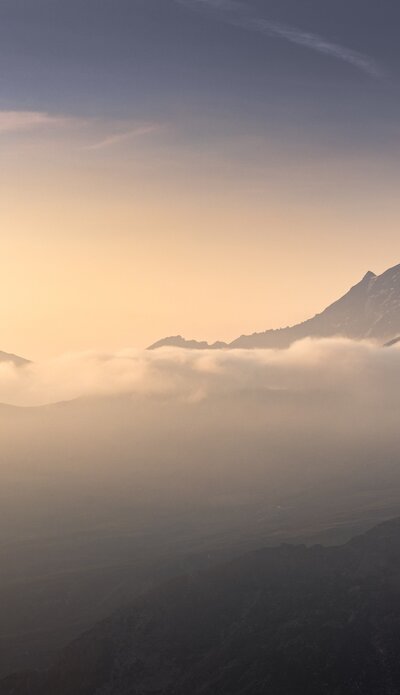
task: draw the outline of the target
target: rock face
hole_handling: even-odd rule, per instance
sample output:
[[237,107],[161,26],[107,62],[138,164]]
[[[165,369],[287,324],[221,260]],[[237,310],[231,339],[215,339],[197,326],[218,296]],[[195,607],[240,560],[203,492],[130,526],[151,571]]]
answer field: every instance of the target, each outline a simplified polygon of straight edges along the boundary
[[189,695],[321,695],[395,695],[400,691],[400,524],[400,519],[384,524],[340,547],[283,546],[250,554],[221,567],[190,577],[175,580],[137,601],[133,606],[100,625],[70,646],[53,669],[44,674],[24,674],[10,678],[0,684],[0,695]]
[[[400,334],[400,264],[377,276],[369,271],[360,282],[353,287],[344,296],[314,317],[294,326],[241,336],[225,347],[232,348],[286,348],[296,341],[308,337],[330,337],[339,336],[355,339],[374,339],[383,343],[392,339]],[[179,340],[172,338],[160,341],[151,347],[161,347],[166,344],[181,347],[197,347],[197,349],[208,349],[207,343],[198,343],[192,346],[192,341],[186,341],[179,336]]]

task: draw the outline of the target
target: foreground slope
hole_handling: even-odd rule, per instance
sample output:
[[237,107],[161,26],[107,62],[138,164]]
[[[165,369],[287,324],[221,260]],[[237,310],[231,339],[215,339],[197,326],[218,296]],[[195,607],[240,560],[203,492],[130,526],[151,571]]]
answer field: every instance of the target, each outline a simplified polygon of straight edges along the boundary
[[[353,339],[373,339],[383,342],[388,341],[400,334],[400,264],[377,276],[369,271],[358,284],[353,287],[340,299],[312,318],[294,326],[241,336],[226,346],[221,347],[250,349],[259,348],[286,348],[296,341],[309,337],[328,337],[341,336]],[[173,345],[177,347],[195,347],[199,349],[206,349],[212,346],[194,341],[186,341],[179,335],[176,339],[170,338],[159,341],[152,348]]]
[[400,692],[400,523],[400,519],[384,524],[340,547],[283,546],[250,554],[220,568],[174,581],[140,599],[129,609],[104,622],[70,646],[55,667],[46,674],[25,674],[9,678],[0,685],[0,694],[5,695],[154,695],[259,695],[269,693],[276,695],[394,695]]

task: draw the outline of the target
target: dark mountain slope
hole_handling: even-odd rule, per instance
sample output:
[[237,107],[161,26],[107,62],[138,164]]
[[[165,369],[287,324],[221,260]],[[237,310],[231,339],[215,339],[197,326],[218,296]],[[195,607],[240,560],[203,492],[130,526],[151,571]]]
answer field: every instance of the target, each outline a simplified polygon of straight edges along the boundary
[[[240,336],[226,347],[233,348],[286,348],[296,341],[308,337],[326,337],[341,336],[353,339],[375,339],[381,342],[387,341],[400,334],[400,264],[377,276],[369,271],[360,282],[353,287],[341,298],[328,307],[323,312],[304,322],[291,327]],[[172,338],[162,340],[151,347],[161,347],[165,345],[174,345],[178,347],[197,347],[197,349],[208,349],[207,343],[190,344],[196,341],[186,341],[179,336],[179,340]]]
[[172,582],[136,602],[134,606],[100,625],[70,646],[49,673],[15,676],[1,683],[1,695],[184,695],[359,695],[399,695],[400,686],[400,519],[384,524],[340,547],[283,546],[250,554],[220,568]]

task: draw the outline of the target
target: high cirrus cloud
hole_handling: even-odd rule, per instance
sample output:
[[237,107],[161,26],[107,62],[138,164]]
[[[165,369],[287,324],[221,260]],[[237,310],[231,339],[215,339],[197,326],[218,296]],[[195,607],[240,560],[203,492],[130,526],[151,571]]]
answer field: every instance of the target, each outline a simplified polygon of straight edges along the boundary
[[374,59],[360,52],[341,45],[316,34],[291,26],[252,15],[248,8],[244,3],[233,0],[176,0],[181,4],[193,9],[202,10],[207,9],[218,13],[222,20],[244,29],[262,34],[268,37],[281,39],[331,57],[351,65],[372,77],[377,78],[381,76],[381,68]]
[[152,134],[159,131],[161,129],[161,125],[153,122],[140,124],[130,128],[127,130],[121,130],[101,138],[95,142],[89,145],[87,145],[85,149],[90,150],[100,150],[108,148],[126,141]]
[[363,403],[382,400],[400,405],[400,397],[397,393],[397,381],[400,368],[400,348],[385,349],[366,342],[357,342],[341,339],[302,340],[287,350],[221,351],[191,351],[169,348],[153,351],[125,350],[115,353],[88,352],[65,355],[19,368],[7,363],[0,364],[0,402],[17,405],[37,405],[88,396],[131,394],[162,397],[189,403],[229,395],[240,399],[242,394],[261,395],[278,392],[307,397],[312,393],[323,393],[325,397],[341,395]]
[[77,119],[70,117],[56,115],[52,115],[48,113],[39,111],[30,111],[4,110],[0,112],[0,134],[7,133],[14,133],[24,131],[30,131],[39,129],[70,126],[77,124]]
[[92,139],[92,143],[86,143],[83,148],[89,151],[101,150],[112,147],[120,143],[147,136],[161,130],[162,124],[155,122],[138,122],[130,121],[126,122],[108,121],[96,118],[89,118],[83,119],[72,116],[52,114],[42,111],[36,111],[0,110],[0,136],[15,135],[22,133],[33,133],[40,132],[45,134],[51,131],[58,130],[63,133],[67,131],[78,132],[79,138]]

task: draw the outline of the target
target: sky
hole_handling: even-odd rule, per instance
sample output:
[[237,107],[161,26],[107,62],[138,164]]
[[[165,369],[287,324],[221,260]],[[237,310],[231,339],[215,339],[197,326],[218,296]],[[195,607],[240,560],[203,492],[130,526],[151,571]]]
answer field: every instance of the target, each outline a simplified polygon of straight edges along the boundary
[[37,359],[67,351],[145,346],[166,335],[182,334],[189,338],[231,340],[241,334],[296,323],[321,310],[371,270],[378,273],[400,262],[398,189],[400,136],[400,84],[399,3],[391,0],[183,0],[0,0],[0,323],[2,327],[0,349]]

